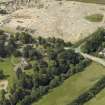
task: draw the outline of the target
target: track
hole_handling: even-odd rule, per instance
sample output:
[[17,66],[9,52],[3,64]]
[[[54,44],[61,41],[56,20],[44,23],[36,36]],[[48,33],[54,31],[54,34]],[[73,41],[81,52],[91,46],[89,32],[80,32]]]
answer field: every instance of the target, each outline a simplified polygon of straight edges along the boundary
[[[78,48],[76,48],[74,49],[76,53],[80,53],[83,57],[91,60],[99,64],[100,64],[105,67],[105,60],[101,58],[96,57],[86,53],[83,53],[80,48],[79,46]],[[65,50],[72,49],[68,47],[69,48],[65,48]]]
[[81,47],[76,48],[75,51],[79,53],[85,58],[87,58],[91,60],[104,66],[105,68],[105,60],[101,58],[96,57],[86,53],[83,53],[80,48]]

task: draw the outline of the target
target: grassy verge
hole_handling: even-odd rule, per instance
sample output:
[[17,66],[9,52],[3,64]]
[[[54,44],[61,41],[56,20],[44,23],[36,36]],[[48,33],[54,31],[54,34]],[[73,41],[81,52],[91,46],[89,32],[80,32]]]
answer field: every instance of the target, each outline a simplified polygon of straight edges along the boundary
[[85,19],[91,22],[101,22],[102,21],[104,16],[102,15],[104,14],[91,14],[93,15],[86,16]]
[[85,71],[77,74],[68,79],[60,86],[54,89],[49,94],[45,96],[38,102],[33,104],[34,105],[66,105],[68,103],[72,102],[72,100],[73,100],[82,93],[87,90],[94,84],[104,75],[105,75],[105,68],[102,67],[102,66],[95,63],[93,63],[88,67],[87,67]]

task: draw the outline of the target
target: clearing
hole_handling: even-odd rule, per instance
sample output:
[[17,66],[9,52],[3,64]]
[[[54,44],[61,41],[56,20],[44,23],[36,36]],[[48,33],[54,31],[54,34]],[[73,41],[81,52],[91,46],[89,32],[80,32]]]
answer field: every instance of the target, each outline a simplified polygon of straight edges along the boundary
[[8,84],[10,88],[10,85],[11,87],[14,80],[16,77],[14,70],[13,72],[14,65],[13,67],[12,61],[15,62],[19,61],[18,60],[17,58],[11,57],[12,58],[7,58],[3,61],[0,61],[0,69],[2,69],[3,70],[5,75],[6,75],[6,79],[8,80],[1,80],[0,83],[0,88],[2,89],[7,88]]

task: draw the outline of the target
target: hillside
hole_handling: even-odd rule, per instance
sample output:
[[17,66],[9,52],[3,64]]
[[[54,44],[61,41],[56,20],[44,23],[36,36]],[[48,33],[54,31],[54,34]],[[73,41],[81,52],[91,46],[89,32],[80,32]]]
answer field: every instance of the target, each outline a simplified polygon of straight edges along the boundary
[[[66,41],[76,42],[83,39],[93,32],[99,27],[103,26],[104,28],[105,17],[104,19],[105,11],[105,7],[101,5],[97,4],[92,4],[82,3],[70,1],[61,1],[47,0],[49,1],[43,0],[41,2],[41,0],[36,3],[36,4],[30,1],[30,3],[25,2],[21,3],[21,1],[18,5],[20,8],[14,12],[6,16],[1,16],[1,23],[4,30],[5,29],[11,31],[22,31],[24,30],[32,33],[36,38],[36,36],[51,37],[55,37],[64,39]],[[89,15],[93,15],[96,14],[102,14],[103,16],[103,17],[102,21],[98,22],[91,22],[84,18]],[[3,21],[4,23],[3,25],[2,23]],[[33,3],[33,7],[32,5]],[[12,10],[12,7],[11,8]],[[20,9],[21,8],[23,9]]]
[[0,0],[0,105],[105,105],[104,97],[105,99],[105,4],[105,0],[42,0]]

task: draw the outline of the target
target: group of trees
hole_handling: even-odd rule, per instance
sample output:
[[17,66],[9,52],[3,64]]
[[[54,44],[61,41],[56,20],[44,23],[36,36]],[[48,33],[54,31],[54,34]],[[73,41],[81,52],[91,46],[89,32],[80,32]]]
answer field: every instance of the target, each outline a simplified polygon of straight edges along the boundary
[[4,35],[6,34],[2,32],[2,34],[0,34],[0,57],[5,57],[9,56],[15,51],[17,47],[15,42],[13,38],[14,37],[10,37],[8,40],[8,36]]
[[[33,38],[30,34],[23,32],[19,33],[21,32],[18,32],[14,35],[9,34],[11,33],[5,33],[4,31],[0,30],[0,57],[6,57],[11,55],[12,54],[16,55],[17,56],[23,56],[27,57],[25,56],[29,57],[29,54],[32,58],[31,54],[32,56],[33,54],[34,53],[38,54],[39,52],[37,53],[37,50],[32,48],[33,45],[37,45],[35,46],[41,45],[45,48],[51,47],[52,48],[59,46],[62,46],[62,48],[65,46],[71,46],[73,45],[69,42],[65,43],[64,40],[57,38],[59,39],[53,38],[49,38],[45,39],[41,37],[35,38]],[[21,49],[19,48],[21,47],[25,48],[23,50],[24,53],[22,53],[17,49]],[[30,49],[30,53],[28,54],[29,49]]]
[[102,47],[103,42],[105,42],[105,29],[101,28],[99,28],[96,32],[92,34],[88,40],[86,40],[86,41],[82,47],[83,52],[87,53],[91,53],[95,52]]
[[[84,58],[73,50],[69,49],[70,50],[66,50],[63,48],[68,46],[71,47],[72,45],[70,42],[66,43],[61,39],[49,38],[45,39],[41,37],[36,38],[30,37],[32,36],[26,33],[16,33],[13,38],[14,45],[13,43],[11,44],[15,46],[14,48],[12,45],[12,47],[8,46],[11,48],[13,47],[12,51],[11,54],[14,54],[21,57],[32,60],[35,63],[32,65],[33,73],[31,75],[24,72],[19,68],[16,73],[17,78],[12,87],[9,94],[10,94],[9,98],[3,97],[0,101],[0,105],[32,105],[30,104],[34,101],[36,101],[42,97],[43,95],[48,93],[50,89],[51,89],[63,83],[64,80],[76,73],[83,71],[86,66],[90,63],[90,61]],[[18,50],[21,49],[22,49],[22,51]],[[16,52],[16,51],[18,51],[17,55]]]
[[76,98],[78,99],[76,99],[71,103],[67,105],[84,105],[84,103],[85,103],[94,97],[104,88],[105,88],[105,76],[103,77],[91,88],[87,91],[83,93],[83,94],[78,97]]

